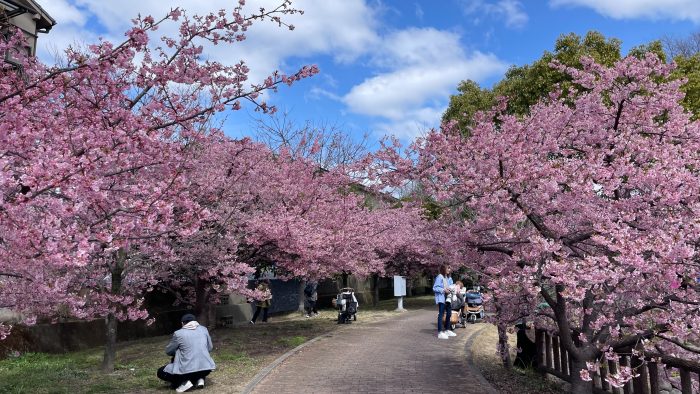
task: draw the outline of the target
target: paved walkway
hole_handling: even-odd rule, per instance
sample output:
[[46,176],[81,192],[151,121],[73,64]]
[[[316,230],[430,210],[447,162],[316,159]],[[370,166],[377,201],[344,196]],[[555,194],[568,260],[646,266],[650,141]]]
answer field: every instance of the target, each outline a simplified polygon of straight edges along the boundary
[[480,324],[470,325],[465,329],[459,328],[455,331],[459,336],[440,341],[435,335],[435,324],[436,311],[429,309],[411,311],[398,315],[396,319],[361,325],[355,324],[310,344],[288,358],[276,367],[252,389],[253,393],[434,393],[456,392],[468,394],[497,393],[467,361],[468,338],[484,326]]

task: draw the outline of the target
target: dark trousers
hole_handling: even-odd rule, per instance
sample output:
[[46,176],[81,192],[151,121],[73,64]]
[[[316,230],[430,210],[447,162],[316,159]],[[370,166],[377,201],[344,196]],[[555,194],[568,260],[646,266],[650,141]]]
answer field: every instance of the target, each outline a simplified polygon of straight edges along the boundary
[[451,329],[451,325],[452,307],[451,302],[446,302],[445,305],[445,330],[449,330]]
[[185,374],[171,374],[164,371],[165,366],[162,367],[157,370],[157,377],[167,382],[171,383],[172,389],[176,388],[185,382],[189,380],[194,384],[197,384],[198,379],[204,378],[212,371],[206,370]]
[[268,310],[269,308],[256,305],[256,309],[252,318],[252,321],[255,322],[262,308],[263,312],[262,322],[267,322],[268,314]]
[[311,315],[313,313],[318,313],[316,306],[316,301],[309,299],[307,299],[306,306],[307,310],[307,314]]
[[443,325],[443,321],[445,313],[445,303],[438,303],[438,308],[439,308],[437,321],[438,327],[438,332],[442,332],[444,330]]

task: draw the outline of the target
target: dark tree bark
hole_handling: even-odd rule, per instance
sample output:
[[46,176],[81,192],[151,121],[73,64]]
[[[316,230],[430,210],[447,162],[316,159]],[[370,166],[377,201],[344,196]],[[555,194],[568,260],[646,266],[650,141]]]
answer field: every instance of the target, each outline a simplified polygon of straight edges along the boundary
[[[116,355],[117,329],[118,322],[115,314],[110,312],[107,316],[105,321],[106,325],[106,339],[105,348],[102,365],[102,371],[108,373],[114,371]],[[126,251],[120,248],[115,255],[114,262],[111,268],[111,294],[118,295],[121,293],[122,285],[122,275],[126,260]]]
[[375,274],[372,275],[372,302],[373,306],[377,307],[379,300],[379,275],[375,273]]
[[209,329],[215,329],[215,308],[211,303],[209,298],[211,294],[210,285],[209,281],[196,277],[195,280],[195,298],[194,313],[199,323]]

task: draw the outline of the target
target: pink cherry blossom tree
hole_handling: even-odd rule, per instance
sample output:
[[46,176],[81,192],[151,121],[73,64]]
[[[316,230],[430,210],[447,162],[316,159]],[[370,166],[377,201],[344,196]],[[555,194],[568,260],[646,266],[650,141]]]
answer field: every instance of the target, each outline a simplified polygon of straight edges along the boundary
[[[499,309],[498,321],[509,325],[520,319],[534,319],[539,326],[559,333],[561,342],[572,358],[573,393],[591,393],[588,370],[612,351],[666,351],[697,359],[692,352],[700,324],[699,294],[694,285],[698,272],[698,182],[700,127],[678,103],[683,96],[678,87],[683,82],[667,78],[674,65],[665,65],[652,54],[642,59],[627,58],[608,68],[583,58],[583,71],[552,65],[571,74],[578,90],[553,93],[532,108],[529,116],[516,117],[503,114],[504,102],[489,112],[478,115],[470,137],[461,136],[450,123],[415,143],[410,156],[402,156],[392,147],[376,156],[390,165],[382,170],[385,182],[403,182],[408,175],[422,181],[449,214],[441,216],[480,257],[469,264],[483,272]],[[627,369],[607,379],[616,385],[630,377],[632,372]],[[549,308],[535,308],[543,301]]]
[[[246,31],[254,22],[268,20],[287,27],[280,17],[297,12],[287,0],[275,8],[245,15],[242,1],[230,12],[221,11],[202,16],[188,16],[178,8],[159,20],[149,16],[136,18],[123,43],[116,45],[103,40],[84,51],[68,48],[66,67],[50,68],[33,59],[18,57],[19,68],[3,69],[0,87],[0,169],[0,276],[4,305],[22,313],[25,323],[33,323],[37,316],[106,317],[108,332],[104,369],[113,369],[117,319],[139,319],[147,316],[141,305],[143,291],[157,280],[153,276],[167,260],[148,257],[160,254],[166,257],[172,251],[167,236],[192,234],[206,216],[184,175],[191,168],[196,146],[208,138],[207,120],[218,111],[237,110],[246,99],[265,112],[275,110],[260,99],[263,92],[284,84],[290,85],[319,71],[310,65],[289,76],[276,71],[259,84],[246,81],[250,70],[244,61],[231,66],[212,60],[202,60],[204,44],[233,45],[246,38]],[[152,38],[158,28],[165,23],[179,23],[178,36],[161,38],[160,45]],[[20,35],[0,45],[3,52],[18,45]]]

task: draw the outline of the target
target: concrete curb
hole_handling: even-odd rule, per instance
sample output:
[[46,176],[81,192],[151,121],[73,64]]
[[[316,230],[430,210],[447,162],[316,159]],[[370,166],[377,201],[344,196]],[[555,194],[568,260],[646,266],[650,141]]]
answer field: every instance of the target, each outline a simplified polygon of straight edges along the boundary
[[471,333],[467,340],[465,344],[465,352],[467,357],[467,363],[472,370],[476,373],[481,384],[487,389],[489,394],[498,394],[498,392],[491,384],[481,373],[474,363],[473,360],[472,346],[475,339],[477,337],[485,330],[486,330],[488,326],[484,326],[478,330]]

